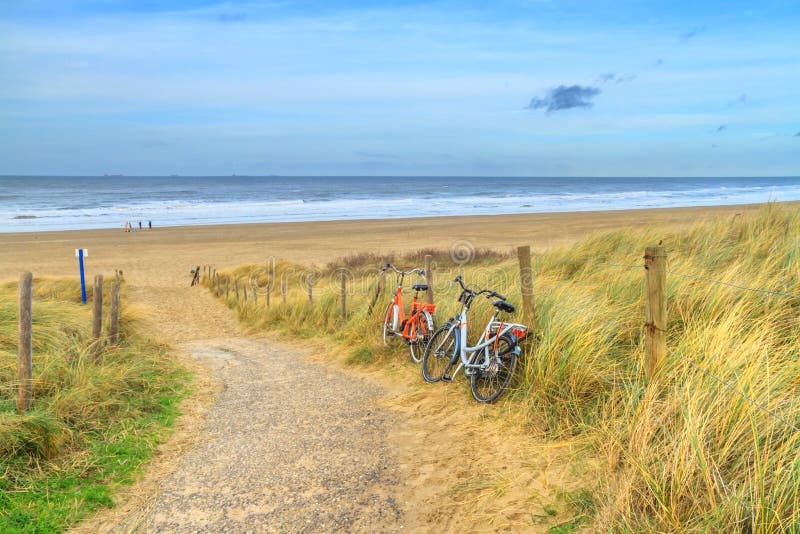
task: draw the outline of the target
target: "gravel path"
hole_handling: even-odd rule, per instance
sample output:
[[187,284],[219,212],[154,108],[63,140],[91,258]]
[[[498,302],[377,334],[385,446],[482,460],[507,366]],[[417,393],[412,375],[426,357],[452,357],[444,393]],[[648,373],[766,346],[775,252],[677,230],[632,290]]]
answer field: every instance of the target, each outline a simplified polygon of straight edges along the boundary
[[394,497],[398,484],[398,470],[385,439],[393,417],[373,402],[383,392],[380,388],[357,377],[305,360],[302,354],[274,342],[241,338],[189,341],[184,347],[220,380],[224,388],[209,411],[196,447],[182,459],[179,467],[161,483],[159,493],[146,508],[127,518],[115,531],[168,532],[270,532],[395,531],[402,528],[402,512]]

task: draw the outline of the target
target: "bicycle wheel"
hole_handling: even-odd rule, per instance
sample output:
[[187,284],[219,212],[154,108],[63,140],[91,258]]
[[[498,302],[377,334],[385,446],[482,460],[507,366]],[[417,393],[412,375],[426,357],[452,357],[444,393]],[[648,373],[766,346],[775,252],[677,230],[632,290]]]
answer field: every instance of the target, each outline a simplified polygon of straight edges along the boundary
[[500,338],[497,349],[490,356],[490,361],[487,367],[475,369],[470,378],[472,394],[477,401],[487,403],[494,402],[503,392],[511,381],[517,362],[517,356],[514,341],[509,337],[504,335]]
[[388,305],[385,315],[384,313],[383,330],[383,339],[384,345],[388,345],[389,340],[393,339],[397,330],[399,315],[399,310],[397,304],[393,301]]
[[436,382],[440,380],[450,368],[458,356],[459,344],[459,334],[456,326],[450,323],[446,323],[433,334],[426,347],[422,360],[422,374],[425,381],[430,382]]
[[433,318],[428,311],[423,310],[418,317],[413,326],[413,338],[409,340],[409,351],[411,361],[415,363],[421,363],[424,351],[434,331],[434,323]]

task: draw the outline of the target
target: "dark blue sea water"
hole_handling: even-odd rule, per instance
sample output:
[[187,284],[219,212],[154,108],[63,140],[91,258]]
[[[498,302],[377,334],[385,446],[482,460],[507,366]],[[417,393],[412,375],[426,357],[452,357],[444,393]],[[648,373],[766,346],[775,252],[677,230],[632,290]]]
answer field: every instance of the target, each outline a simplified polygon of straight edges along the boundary
[[127,220],[133,223],[152,221],[155,226],[350,219],[600,210],[749,203],[800,199],[800,177],[767,178],[610,178],[362,177],[75,177],[0,177],[0,232],[122,227]]

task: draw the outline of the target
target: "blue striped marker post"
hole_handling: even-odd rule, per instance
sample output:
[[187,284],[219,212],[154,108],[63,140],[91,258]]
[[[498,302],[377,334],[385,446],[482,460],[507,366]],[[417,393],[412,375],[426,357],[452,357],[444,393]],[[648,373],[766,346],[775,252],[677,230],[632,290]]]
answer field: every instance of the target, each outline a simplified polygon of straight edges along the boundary
[[75,252],[78,258],[79,264],[81,287],[81,295],[83,304],[86,304],[87,300],[85,280],[84,267],[84,257],[88,255],[88,249],[76,249]]

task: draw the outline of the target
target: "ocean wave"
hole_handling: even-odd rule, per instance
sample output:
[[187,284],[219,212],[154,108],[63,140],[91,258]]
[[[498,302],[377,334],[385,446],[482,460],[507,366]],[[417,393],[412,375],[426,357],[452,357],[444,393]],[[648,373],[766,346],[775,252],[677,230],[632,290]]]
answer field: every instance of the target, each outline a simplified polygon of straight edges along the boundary
[[774,200],[800,200],[800,179],[731,179],[731,183],[701,179],[641,181],[602,179],[539,183],[534,180],[511,179],[507,181],[471,180],[434,178],[406,183],[400,178],[393,182],[387,179],[364,180],[357,183],[331,178],[329,184],[312,183],[306,190],[287,179],[287,186],[252,192],[220,190],[219,184],[209,182],[204,190],[202,180],[193,199],[180,198],[160,199],[170,193],[179,196],[166,179],[161,190],[146,193],[132,189],[86,193],[85,199],[73,190],[65,203],[65,196],[41,189],[35,202],[26,192],[24,206],[10,201],[0,202],[0,220],[7,221],[0,231],[22,231],[91,228],[122,228],[125,222],[152,221],[155,226],[384,218],[511,213],[533,213],[753,203]]

